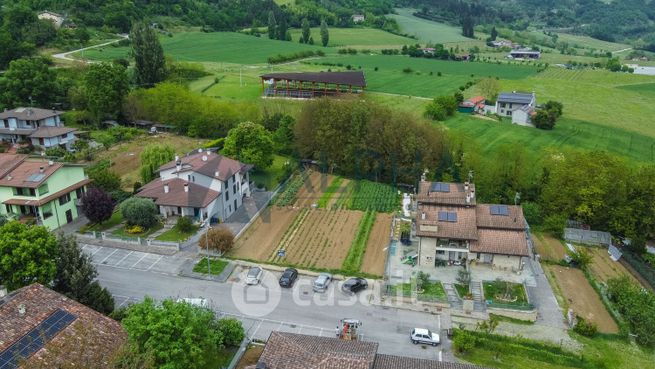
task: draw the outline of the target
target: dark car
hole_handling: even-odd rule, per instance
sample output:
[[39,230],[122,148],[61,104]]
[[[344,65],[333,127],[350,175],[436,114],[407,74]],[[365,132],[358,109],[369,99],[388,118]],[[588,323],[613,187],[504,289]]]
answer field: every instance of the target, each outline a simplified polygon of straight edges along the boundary
[[362,278],[351,278],[344,282],[342,286],[342,290],[347,293],[355,293],[365,289],[368,287],[368,283],[366,279]]
[[287,268],[283,273],[281,277],[280,276],[279,285],[282,287],[292,287],[294,283],[298,276],[298,273],[296,269],[292,268]]

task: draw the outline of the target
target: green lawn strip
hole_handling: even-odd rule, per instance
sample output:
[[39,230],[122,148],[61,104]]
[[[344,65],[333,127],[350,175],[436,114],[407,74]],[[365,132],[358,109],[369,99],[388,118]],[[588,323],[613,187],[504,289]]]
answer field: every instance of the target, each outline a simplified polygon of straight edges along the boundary
[[[230,262],[220,259],[210,258],[211,275],[215,275],[220,274],[223,270]],[[193,269],[194,272],[206,274],[208,273],[207,263],[207,259],[208,258],[204,257],[197,262]]]
[[157,223],[156,225],[146,230],[142,233],[134,234],[129,234],[126,229],[127,225],[123,226],[112,232],[112,235],[125,238],[136,238],[138,237],[145,238],[157,231],[163,228],[163,224]]
[[460,298],[464,298],[466,296],[470,294],[469,287],[461,284],[457,284],[457,282],[454,286]]
[[154,239],[164,241],[176,242],[183,241],[187,239],[197,232],[199,226],[193,226],[192,230],[188,232],[183,232],[179,231],[177,227],[174,227],[158,236]]
[[441,282],[437,281],[427,283],[422,286],[423,292],[418,296],[421,297],[421,296],[440,299],[447,297],[445,291]]
[[318,208],[326,208],[331,199],[333,195],[340,187],[343,181],[343,177],[336,177],[332,182],[326,189],[321,197],[318,202]]
[[[494,304],[513,306],[523,306],[528,305],[525,288],[522,284],[500,281],[483,281],[484,292],[485,300],[490,301]],[[501,296],[503,296],[509,293],[508,300],[502,299]]]
[[259,260],[244,258],[235,258],[228,255],[223,257],[234,260],[238,260],[267,265],[273,265],[299,269],[317,272],[321,273],[322,272],[329,273],[335,275],[341,275],[347,277],[358,277],[370,279],[381,279],[383,276],[368,273],[360,272],[352,272],[339,269],[320,268],[306,265],[283,262],[276,262],[269,260]]
[[525,320],[514,318],[498,315],[490,313],[489,316],[495,318],[496,320],[515,324],[530,325],[534,325],[534,322],[532,321]]
[[122,215],[120,211],[115,211],[107,221],[97,224],[88,224],[80,228],[79,232],[81,233],[97,231],[99,232],[104,231],[113,227],[119,224],[123,221]]
[[271,166],[263,170],[255,169],[250,174],[250,179],[259,187],[265,187],[269,190],[275,189],[285,178],[288,173],[285,173],[285,167],[286,163],[291,161],[291,159],[284,156],[274,155],[273,158],[273,162]]
[[367,211],[360,221],[357,233],[347,255],[342,264],[342,270],[349,272],[357,272],[360,270],[366,248],[366,245],[375,221],[376,213],[372,211]]

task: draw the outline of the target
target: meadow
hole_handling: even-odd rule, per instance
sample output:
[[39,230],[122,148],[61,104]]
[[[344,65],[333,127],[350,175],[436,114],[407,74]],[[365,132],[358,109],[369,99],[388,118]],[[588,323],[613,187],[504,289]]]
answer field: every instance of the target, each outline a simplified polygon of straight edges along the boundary
[[[393,34],[379,29],[369,28],[329,28],[329,41],[328,46],[333,47],[341,47],[346,46],[356,48],[399,48],[403,46],[416,43],[416,40],[406,37]],[[320,45],[321,42],[320,31],[318,27],[311,28],[311,36],[314,40],[316,45]],[[301,35],[301,29],[293,29],[290,31],[293,40],[299,40]]]
[[[214,32],[210,33],[196,32],[175,33],[172,37],[162,37],[161,42],[164,52],[179,61],[200,62],[222,62],[244,64],[259,64],[266,63],[268,57],[280,54],[284,55],[309,50],[322,50],[326,52],[330,50],[322,47],[291,42],[272,40],[265,37],[258,37],[232,32]],[[108,46],[103,48],[89,50],[74,55],[77,57],[98,60],[110,60],[129,57],[130,47],[120,47]]]
[[416,10],[405,8],[395,9],[397,14],[388,15],[397,21],[402,32],[417,37],[419,43],[440,43],[467,42],[475,41],[461,35],[461,28],[416,17],[412,13]]

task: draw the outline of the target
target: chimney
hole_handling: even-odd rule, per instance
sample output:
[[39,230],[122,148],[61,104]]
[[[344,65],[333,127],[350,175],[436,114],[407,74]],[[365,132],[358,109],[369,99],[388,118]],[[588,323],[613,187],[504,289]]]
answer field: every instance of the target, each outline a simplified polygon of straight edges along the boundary
[[426,215],[423,211],[423,213],[421,213],[421,219],[424,220],[426,219]]
[[184,186],[184,191],[187,192],[189,191],[188,187],[188,183],[185,183]]
[[49,159],[48,164],[50,166],[54,165],[54,163],[51,159],[50,161]]
[[202,148],[199,148],[198,151],[198,153],[202,153]]
[[218,178],[220,173],[219,171],[215,171],[215,177]]
[[4,285],[0,285],[0,298],[2,298],[6,296],[8,292],[6,287]]
[[169,193],[169,186],[168,184],[164,184],[164,193]]
[[208,159],[209,158],[205,155],[202,156],[202,161],[207,161]]
[[475,190],[471,189],[470,194],[471,199],[474,199],[475,197]]
[[42,173],[44,173],[44,167],[42,166],[39,167],[39,172]]
[[179,155],[175,155],[175,161],[176,163],[180,162],[180,158]]
[[471,198],[470,194],[467,194],[466,197],[466,203],[467,205],[471,203]]
[[465,191],[468,191],[469,189],[469,183],[468,181],[464,183],[464,187]]
[[18,311],[20,316],[23,316],[25,314],[26,310],[26,308],[24,304],[20,304],[18,307]]
[[210,156],[211,152],[210,150],[206,150],[206,155],[209,156]]

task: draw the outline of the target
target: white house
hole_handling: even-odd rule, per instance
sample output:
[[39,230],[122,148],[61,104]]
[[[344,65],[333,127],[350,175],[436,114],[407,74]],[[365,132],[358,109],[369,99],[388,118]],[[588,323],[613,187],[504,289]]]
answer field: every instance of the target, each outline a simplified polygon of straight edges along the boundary
[[497,99],[495,107],[495,113],[503,117],[511,117],[513,124],[528,126],[533,126],[530,118],[534,115],[534,111],[536,107],[536,97],[535,93],[518,93],[515,91],[510,93],[506,92],[501,92]]
[[14,144],[24,142],[28,142],[37,147],[48,148],[60,146],[70,151],[72,143],[76,140],[75,133],[76,129],[72,128],[66,127],[61,119],[63,112],[54,110],[35,108],[20,107],[12,110],[6,110],[0,114],[0,140]]
[[249,197],[251,193],[249,174],[252,166],[220,155],[210,151],[199,151],[175,160],[161,166],[159,170],[160,178],[154,180],[144,186],[137,192],[136,196],[153,199],[163,217],[176,216],[190,216],[201,222],[208,220],[215,222],[223,221],[229,217],[242,205],[244,197]]
[[53,12],[46,10],[41,12],[37,15],[38,19],[39,19],[52,21],[55,27],[58,28],[62,25],[65,19],[63,15]]
[[353,23],[360,23],[365,21],[365,15],[361,14],[356,14],[352,16]]

